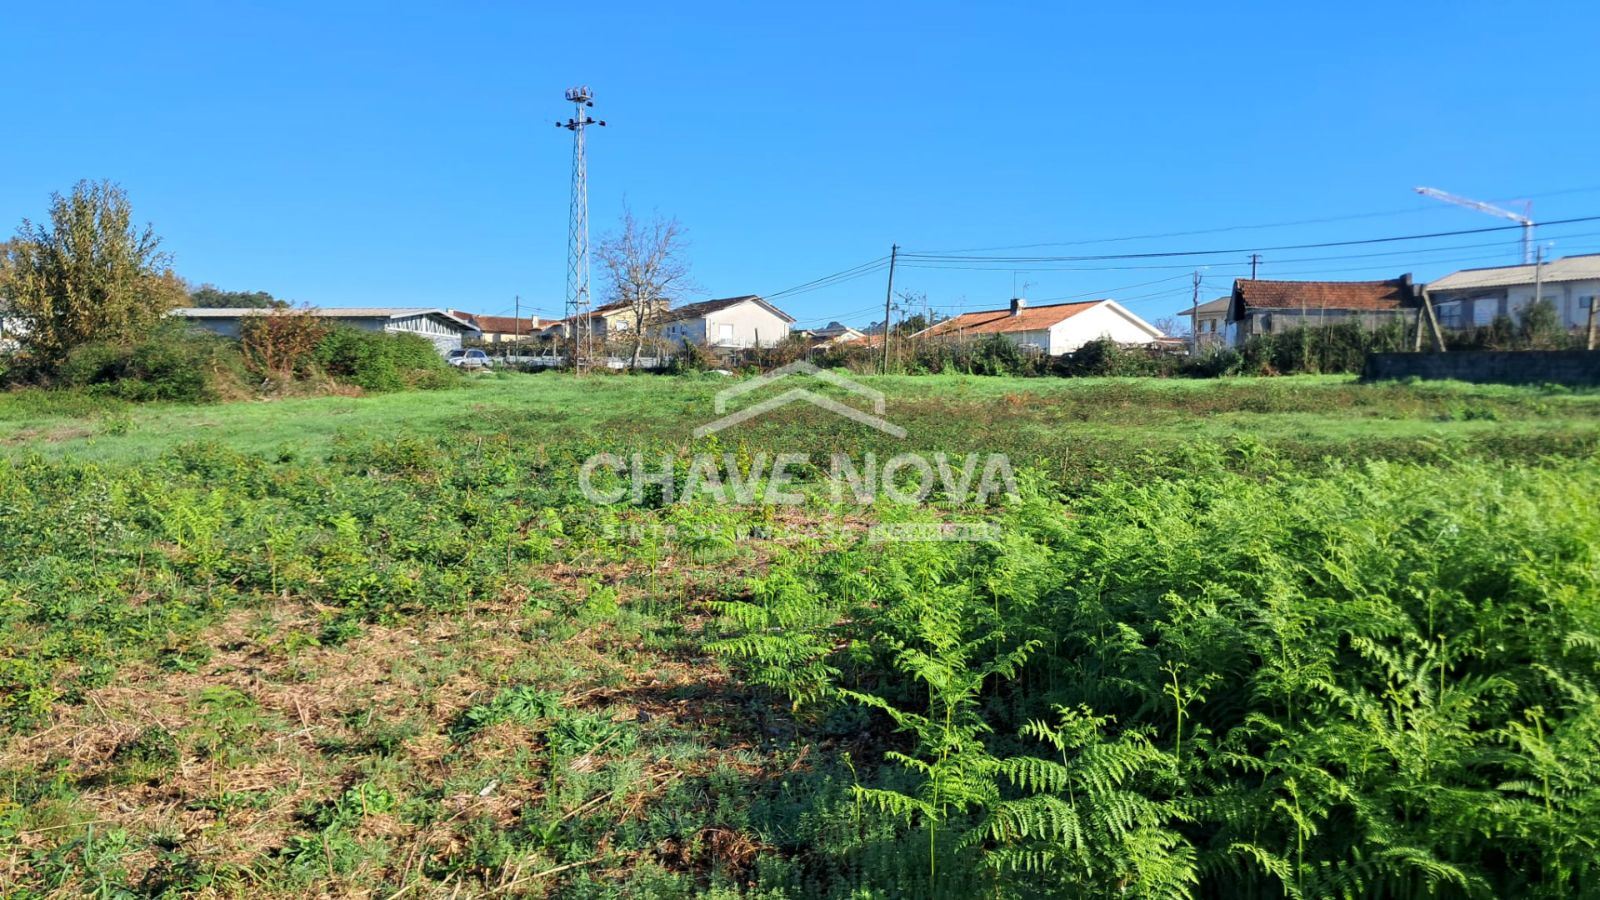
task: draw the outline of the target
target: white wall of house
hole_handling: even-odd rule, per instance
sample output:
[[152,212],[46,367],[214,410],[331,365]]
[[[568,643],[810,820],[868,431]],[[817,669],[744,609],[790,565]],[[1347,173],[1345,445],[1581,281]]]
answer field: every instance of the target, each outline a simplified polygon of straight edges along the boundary
[[708,314],[705,318],[705,338],[712,346],[733,348],[772,347],[781,342],[789,333],[790,323],[758,303],[746,301]]
[[1063,320],[1050,328],[1045,349],[1048,354],[1054,356],[1073,352],[1091,341],[1105,339],[1121,344],[1147,344],[1163,336],[1159,330],[1111,301],[1107,301]]
[[673,343],[685,341],[717,348],[738,349],[775,346],[788,336],[791,323],[755,301],[745,301],[696,318],[670,321],[651,330]]

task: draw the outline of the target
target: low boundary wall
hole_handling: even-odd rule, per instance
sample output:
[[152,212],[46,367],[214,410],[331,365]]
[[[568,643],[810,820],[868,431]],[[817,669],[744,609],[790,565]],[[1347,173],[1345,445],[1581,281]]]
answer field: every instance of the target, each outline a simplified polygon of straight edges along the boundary
[[1558,384],[1572,386],[1600,386],[1600,351],[1581,351],[1485,351],[1386,353],[1369,353],[1363,368],[1362,381],[1396,380],[1414,377],[1429,380],[1450,379],[1479,383],[1515,384]]

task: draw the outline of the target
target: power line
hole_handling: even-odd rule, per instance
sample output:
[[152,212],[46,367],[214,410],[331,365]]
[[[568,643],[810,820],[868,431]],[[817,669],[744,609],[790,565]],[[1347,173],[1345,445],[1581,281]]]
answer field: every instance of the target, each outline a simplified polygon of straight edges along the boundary
[[[1320,217],[1271,223],[1226,226],[1211,228],[1106,238],[1046,242],[925,252],[941,253],[966,253],[1053,246],[1077,246],[1179,237],[1298,226],[1414,214],[1445,212],[1447,208],[1419,205],[1411,208]],[[1517,198],[1507,198],[1493,202],[1509,202],[1555,196],[1600,192],[1600,185],[1527,194]]]
[[[1046,256],[1026,257],[970,256],[950,254],[905,253],[908,258],[933,261],[1007,262],[1014,263],[1060,262],[1137,259],[1236,254],[1280,250],[1316,249],[1332,247],[1357,246],[1475,234],[1495,233],[1511,230],[1520,230],[1522,225],[1510,225],[1364,239],[1222,249],[1150,252],[1127,254],[1103,254],[1076,256]],[[1545,227],[1585,222],[1600,221],[1600,215],[1547,221]]]
[[788,295],[815,289],[874,272],[886,264],[888,257],[884,256],[876,259],[775,292],[763,295],[769,300]]
[[[1370,253],[1315,256],[1264,260],[1273,263],[1334,261],[1441,253],[1450,251],[1505,246],[1503,241],[1418,248]],[[1168,264],[1117,266],[1029,266],[1029,272],[1048,272],[1053,271],[1082,272],[1137,270],[1191,270],[1194,264]],[[1015,265],[1003,263],[986,266],[973,266],[949,263],[931,262],[927,263],[902,263],[902,267],[926,269],[946,269],[976,271],[1015,271]],[[1600,232],[1588,231],[1553,236],[1557,239],[1570,239],[1597,236]],[[1208,263],[1209,267],[1247,267],[1249,262],[1236,263]],[[1438,260],[1424,260],[1431,263]]]

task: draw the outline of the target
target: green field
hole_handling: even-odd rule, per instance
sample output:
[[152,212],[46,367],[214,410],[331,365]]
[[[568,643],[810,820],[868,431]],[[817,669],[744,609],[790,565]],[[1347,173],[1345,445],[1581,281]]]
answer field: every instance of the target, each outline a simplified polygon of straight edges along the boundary
[[[1469,446],[1511,440],[1564,447],[1590,444],[1600,423],[1600,392],[1441,383],[1365,386],[1346,376],[1301,376],[1272,379],[1021,379],[951,376],[862,378],[863,382],[887,394],[889,417],[909,431],[905,444],[882,442],[881,447],[997,449],[1054,461],[1086,446],[1168,447],[1197,439],[1223,441],[1242,435],[1309,453],[1359,451],[1374,445]],[[730,383],[722,377],[593,377],[507,374],[470,379],[459,389],[354,397],[323,397],[212,405],[135,406],[80,396],[29,392],[0,395],[0,448],[13,455],[36,452],[50,458],[130,462],[188,443],[207,442],[254,454],[290,453],[323,459],[341,440],[430,439],[455,440],[504,435],[518,441],[556,447],[589,441],[686,443],[694,427],[713,418],[712,396]],[[870,432],[785,410],[753,423],[742,434],[748,442],[823,447],[872,439]]]
[[[871,377],[902,440],[799,403],[708,438],[694,439],[728,377],[509,375],[474,376],[447,390],[206,405],[128,405],[77,393],[0,394],[0,889],[5,896],[467,897],[1600,896],[1600,393],[1455,384],[1362,385],[1343,377],[1213,380]],[[703,451],[750,471],[771,453],[888,455],[906,451],[1006,454],[1017,469],[1017,495],[981,505],[840,504],[819,469],[800,469],[801,505],[587,501],[579,467],[593,453],[664,455],[681,475]],[[992,525],[990,541],[881,541],[874,525]]]

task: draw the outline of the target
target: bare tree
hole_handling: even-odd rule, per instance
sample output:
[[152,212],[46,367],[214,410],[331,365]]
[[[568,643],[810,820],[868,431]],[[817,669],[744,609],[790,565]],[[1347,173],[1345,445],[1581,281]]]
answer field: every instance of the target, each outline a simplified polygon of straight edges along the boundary
[[687,261],[682,257],[688,243],[682,225],[675,219],[665,219],[656,214],[647,224],[636,220],[630,209],[625,206],[618,230],[604,237],[597,247],[595,255],[607,280],[609,301],[626,303],[632,316],[633,344],[629,370],[638,366],[646,331],[677,295],[692,288]]

